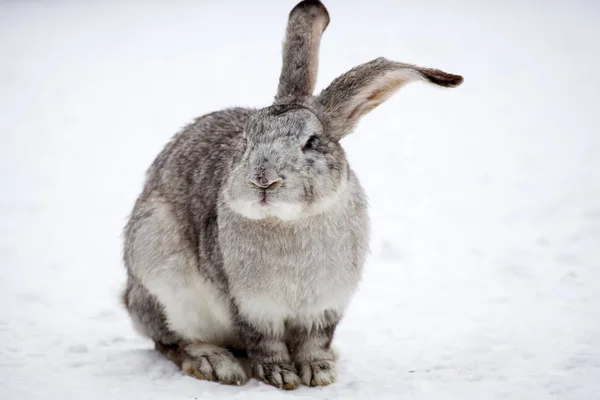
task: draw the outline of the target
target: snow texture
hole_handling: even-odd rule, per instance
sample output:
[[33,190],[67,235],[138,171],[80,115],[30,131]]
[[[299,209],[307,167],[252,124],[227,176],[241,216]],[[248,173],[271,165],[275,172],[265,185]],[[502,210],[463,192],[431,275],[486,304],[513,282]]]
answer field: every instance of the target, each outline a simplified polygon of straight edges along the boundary
[[1,399],[277,399],[281,398],[406,399],[600,399],[600,40],[600,2],[576,1],[327,1],[332,21],[323,37],[318,90],[350,67],[380,56],[464,74],[465,84],[451,91],[413,83],[366,117],[355,132],[343,141],[347,153],[369,196],[373,228],[372,250],[363,283],[336,335],[340,356],[338,381],[330,387],[283,392],[253,380],[241,387],[228,387],[183,376],[174,365],[152,350],[152,344],[136,335],[117,298],[126,278],[121,259],[121,230],[141,188],[145,170],[172,134],[196,116],[231,105],[263,106],[272,102],[278,79],[281,43],[287,14],[296,1],[265,2],[1,2],[0,9],[0,394]]

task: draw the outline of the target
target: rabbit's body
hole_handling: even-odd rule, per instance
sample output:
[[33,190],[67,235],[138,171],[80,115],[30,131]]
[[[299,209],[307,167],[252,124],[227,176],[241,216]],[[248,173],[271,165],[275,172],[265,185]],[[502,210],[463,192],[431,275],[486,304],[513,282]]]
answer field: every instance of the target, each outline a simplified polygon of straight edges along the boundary
[[150,167],[144,187],[125,230],[124,260],[128,270],[128,282],[123,299],[137,329],[155,342],[155,347],[182,368],[182,372],[203,379],[238,385],[248,380],[245,370],[228,349],[241,349],[247,353],[253,375],[269,384],[286,389],[294,389],[301,383],[313,386],[329,385],[336,379],[335,358],[331,345],[335,330],[360,280],[368,246],[369,228],[365,195],[338,142],[354,128],[360,118],[392,95],[400,86],[417,79],[449,87],[462,83],[462,77],[380,58],[359,66],[338,77],[319,95],[313,97],[320,37],[330,20],[326,8],[317,0],[303,0],[290,13],[283,55],[283,66],[274,105],[260,109],[232,108],[201,117],[174,137]]
[[[126,301],[140,331],[153,339],[164,343],[201,341],[231,348],[243,348],[234,325],[231,303],[233,298],[245,312],[264,322],[266,329],[284,333],[283,322],[309,326],[322,325],[331,314],[342,315],[359,281],[368,240],[368,225],[364,195],[356,177],[348,167],[348,177],[342,184],[334,206],[322,213],[282,225],[275,220],[250,220],[232,211],[223,203],[218,202],[220,186],[230,174],[231,161],[239,150],[243,127],[254,110],[238,108],[210,114],[199,119],[179,133],[158,157],[147,174],[147,183],[134,209],[126,230],[126,262],[132,277],[128,284]],[[151,312],[131,306],[150,300],[162,305],[165,309]],[[144,328],[143,318],[156,318],[154,331]],[[228,269],[223,264],[223,257],[232,260]],[[190,186],[208,189],[190,191]]]

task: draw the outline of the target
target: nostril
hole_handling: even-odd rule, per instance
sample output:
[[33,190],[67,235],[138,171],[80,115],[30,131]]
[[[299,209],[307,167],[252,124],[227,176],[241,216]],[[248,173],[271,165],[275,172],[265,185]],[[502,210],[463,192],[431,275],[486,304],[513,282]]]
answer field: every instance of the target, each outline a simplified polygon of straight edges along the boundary
[[268,180],[264,178],[259,178],[261,179],[250,179],[249,182],[251,185],[261,189],[270,190],[274,189],[280,185],[282,180],[278,178],[273,180]]
[[270,189],[274,189],[281,185],[281,179],[276,179],[269,183],[268,185],[265,189],[269,190]]

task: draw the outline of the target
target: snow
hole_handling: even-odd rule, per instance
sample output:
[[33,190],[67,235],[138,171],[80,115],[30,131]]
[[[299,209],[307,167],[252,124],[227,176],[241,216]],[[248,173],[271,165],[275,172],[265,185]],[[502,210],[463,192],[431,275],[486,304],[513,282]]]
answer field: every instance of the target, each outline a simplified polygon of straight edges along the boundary
[[592,399],[600,397],[600,49],[600,3],[592,1],[555,2],[393,1],[326,1],[332,21],[322,41],[319,89],[348,68],[379,56],[441,69],[466,76],[463,86],[447,91],[422,84],[411,84],[365,118],[355,133],[343,141],[349,157],[370,198],[373,229],[372,251],[363,282],[335,338],[341,354],[338,381],[330,387],[283,392],[253,380],[241,387],[228,387],[187,378],[135,333],[117,298],[126,277],[121,261],[121,230],[142,184],[144,171],[173,133],[198,115],[230,105],[267,106],[275,93],[280,63],[280,46],[287,14],[296,1],[273,2],[1,2],[0,9],[0,391],[2,399],[276,399],[280,398],[407,399]]

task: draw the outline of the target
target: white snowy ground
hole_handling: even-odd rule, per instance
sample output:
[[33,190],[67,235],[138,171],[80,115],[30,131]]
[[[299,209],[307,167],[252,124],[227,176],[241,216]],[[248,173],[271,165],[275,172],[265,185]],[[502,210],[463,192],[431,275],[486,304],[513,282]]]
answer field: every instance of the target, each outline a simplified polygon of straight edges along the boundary
[[327,1],[332,21],[322,41],[319,89],[350,67],[378,56],[439,68],[466,76],[462,87],[448,91],[414,83],[364,119],[358,130],[343,143],[370,197],[373,222],[372,253],[361,288],[338,331],[336,342],[341,352],[338,382],[329,387],[284,393],[253,380],[243,387],[227,387],[186,378],[134,333],[117,299],[126,275],[121,263],[121,230],[142,184],[144,171],[171,135],[197,115],[231,105],[267,105],[273,97],[280,66],[280,44],[288,12],[295,1],[273,2],[71,2],[3,2],[0,7],[0,393],[1,399],[272,399],[285,397],[363,399],[599,399],[600,391],[600,2],[535,2]]

